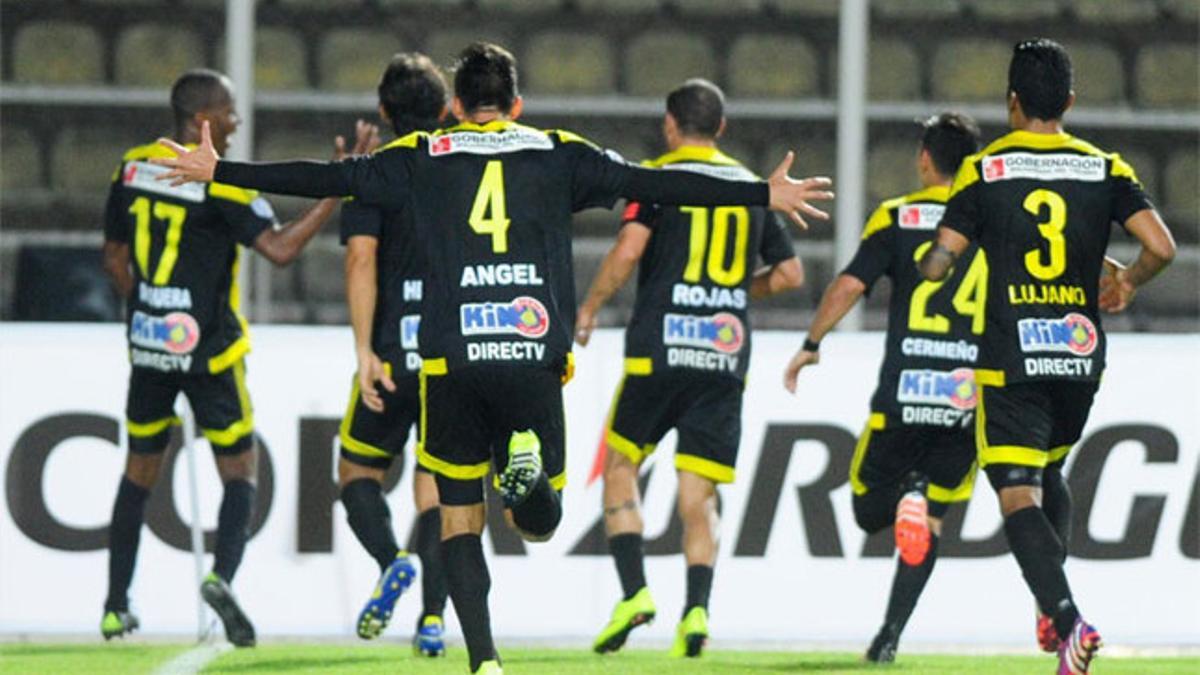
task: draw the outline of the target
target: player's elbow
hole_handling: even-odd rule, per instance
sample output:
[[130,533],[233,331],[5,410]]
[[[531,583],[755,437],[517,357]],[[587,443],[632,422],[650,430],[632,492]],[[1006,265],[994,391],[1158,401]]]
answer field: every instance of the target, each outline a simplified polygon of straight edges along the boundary
[[1161,262],[1164,266],[1168,265],[1175,259],[1177,252],[1177,247],[1173,239],[1168,235],[1156,239],[1147,245],[1147,251]]
[[297,258],[301,248],[297,246],[290,245],[288,241],[274,232],[267,232],[256,241],[255,250],[274,265],[278,267],[285,267]]
[[778,281],[778,288],[781,290],[792,290],[801,288],[805,282],[805,273],[803,265],[798,258],[793,258],[777,265],[774,271]]

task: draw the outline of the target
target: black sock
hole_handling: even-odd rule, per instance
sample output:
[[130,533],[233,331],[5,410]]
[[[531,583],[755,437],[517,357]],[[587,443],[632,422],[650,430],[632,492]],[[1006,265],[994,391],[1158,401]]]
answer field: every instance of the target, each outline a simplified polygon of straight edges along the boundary
[[1072,499],[1069,489],[1061,472],[1061,468],[1055,467],[1047,467],[1043,473],[1043,496],[1042,509],[1057,535],[1062,545],[1064,563],[1069,550],[1069,546],[1071,530],[1071,519]]
[[646,586],[644,570],[643,536],[635,532],[616,535],[608,539],[609,550],[614,560],[623,590],[625,600],[629,600],[639,591]]
[[440,553],[441,543],[441,528],[440,509],[436,506],[418,514],[415,547],[422,564],[423,611],[419,621],[428,615],[443,616],[447,594],[446,579]]
[[1007,539],[1024,577],[1042,612],[1052,617],[1057,631],[1061,639],[1067,638],[1079,613],[1075,607],[1063,568],[1063,547],[1042,509],[1037,507],[1026,507],[1011,514],[1005,519],[1004,528]]
[[687,569],[686,602],[683,614],[685,616],[693,607],[703,607],[707,610],[713,577],[713,567],[708,565],[690,565]]
[[390,511],[384,499],[380,483],[370,478],[361,478],[350,482],[341,489],[341,500],[346,510],[348,522],[357,539],[383,571],[393,562],[399,550],[392,527]]
[[132,580],[144,517],[145,505],[150,491],[122,476],[113,508],[109,532],[109,588],[104,611],[128,611],[128,590]]
[[910,617],[921,594],[932,572],[937,556],[939,536],[930,532],[930,547],[925,559],[919,566],[912,566],[897,557],[897,567],[893,582],[885,617],[885,630],[891,631],[897,639]]
[[488,603],[488,595],[490,588],[490,578],[483,552],[480,536],[473,534],[463,534],[441,542],[442,561],[451,598],[456,611],[469,654],[470,669],[473,673],[482,662],[498,658],[492,636]]
[[255,485],[241,478],[225,482],[224,494],[219,513],[216,541],[213,572],[227,582],[231,582],[241,562],[249,532],[249,528],[256,492]]
[[533,489],[522,502],[511,507],[514,522],[522,531],[537,536],[544,536],[553,532],[561,521],[562,513],[561,499],[559,493],[555,491],[546,475],[542,473]]

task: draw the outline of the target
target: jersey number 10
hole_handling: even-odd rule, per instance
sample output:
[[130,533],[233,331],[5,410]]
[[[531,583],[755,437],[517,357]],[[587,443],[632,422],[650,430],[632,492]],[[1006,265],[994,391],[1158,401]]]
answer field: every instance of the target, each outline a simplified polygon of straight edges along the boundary
[[137,197],[128,211],[136,217],[136,225],[134,241],[135,258],[142,278],[150,280],[149,257],[152,241],[151,218],[167,222],[164,246],[151,281],[153,285],[160,286],[168,283],[178,258],[180,241],[184,222],[187,216],[187,208],[167,202],[152,202],[146,197]]
[[[750,218],[748,210],[744,207],[725,206],[713,208],[682,206],[680,212],[691,215],[690,241],[688,262],[683,275],[684,282],[700,283],[703,269],[711,280],[718,285],[729,287],[738,285],[745,277]],[[731,226],[734,230],[732,257],[728,256],[729,236]],[[705,262],[707,248],[707,265]]]

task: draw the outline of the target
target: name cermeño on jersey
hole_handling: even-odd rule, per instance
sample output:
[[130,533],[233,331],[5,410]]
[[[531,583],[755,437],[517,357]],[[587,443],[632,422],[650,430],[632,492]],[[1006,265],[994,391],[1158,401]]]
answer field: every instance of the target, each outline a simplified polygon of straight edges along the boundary
[[525,286],[544,286],[544,280],[540,275],[536,265],[532,263],[499,263],[470,265],[463,268],[459,287]]
[[1014,152],[996,156],[985,156],[982,162],[983,180],[988,183],[1005,180],[1025,179],[1038,180],[1073,180],[1093,182],[1102,182],[1106,177],[1106,160],[1101,157],[1069,153],[1038,153]]
[[1097,328],[1087,316],[1077,313],[1070,313],[1059,319],[1035,318],[1022,319],[1018,321],[1018,336],[1022,352],[1054,352],[1067,353],[1078,356],[1088,356],[1094,352],[1099,340]]
[[901,351],[903,355],[913,357],[919,356],[969,362],[977,362],[979,351],[979,346],[962,340],[954,341],[911,337],[906,337],[901,342]]
[[138,282],[138,298],[141,303],[157,309],[191,309],[193,305],[191,293],[187,287],[153,286],[143,281]]
[[435,136],[429,139],[429,155],[440,156],[458,153],[488,155],[530,150],[553,151],[554,145],[549,136],[540,131],[517,126],[513,126],[500,132],[459,131]]
[[672,289],[672,303],[678,306],[687,307],[724,308],[745,309],[747,305],[747,294],[745,290],[738,288],[728,288],[718,287],[710,288],[682,283],[675,283]]
[[1087,306],[1087,298],[1085,290],[1081,286],[1067,285],[1054,285],[1028,283],[1024,284],[1009,284],[1008,291],[1010,304],[1070,305]]
[[944,204],[919,204],[902,205],[898,210],[898,223],[900,228],[904,229],[927,230],[934,230],[941,220],[946,208]]
[[550,324],[549,313],[543,304],[536,299],[528,296],[522,296],[505,303],[486,302],[480,303],[467,303],[460,306],[460,327],[462,336],[495,335],[516,335],[529,339],[537,339],[542,337],[548,332]]

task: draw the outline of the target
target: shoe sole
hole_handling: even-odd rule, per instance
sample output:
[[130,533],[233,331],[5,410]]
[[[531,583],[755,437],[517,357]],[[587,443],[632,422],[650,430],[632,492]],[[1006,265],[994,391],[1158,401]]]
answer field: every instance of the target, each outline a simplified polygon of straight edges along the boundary
[[603,642],[593,647],[595,652],[601,654],[615,652],[619,650],[625,643],[630,633],[636,628],[653,622],[657,613],[636,613],[626,625],[626,626]]
[[419,642],[414,645],[414,651],[416,655],[430,658],[445,657],[445,650],[444,643],[440,643],[435,646],[425,646]]
[[218,615],[224,626],[227,640],[237,647],[251,647],[256,645],[256,639],[252,624],[234,600],[218,586],[205,584],[201,589],[201,595],[206,602]]
[[707,635],[698,633],[696,634],[689,634],[685,636],[686,649],[685,654],[687,658],[696,658],[701,656],[702,651],[707,642]]

